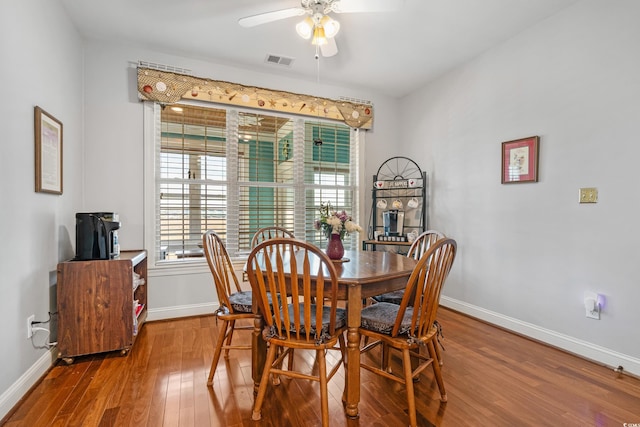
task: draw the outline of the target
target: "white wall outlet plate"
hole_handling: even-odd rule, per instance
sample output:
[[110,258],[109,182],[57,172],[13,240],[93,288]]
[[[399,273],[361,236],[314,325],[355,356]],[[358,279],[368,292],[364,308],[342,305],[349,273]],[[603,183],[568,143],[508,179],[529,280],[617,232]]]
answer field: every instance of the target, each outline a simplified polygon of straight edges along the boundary
[[593,292],[585,291],[584,295],[584,299],[585,313],[587,318],[591,318],[599,320],[600,318],[600,310],[601,308],[599,299],[599,295]]
[[33,323],[35,319],[35,315],[32,315],[27,318],[27,339],[29,339],[32,337],[33,333],[32,326],[33,328]]

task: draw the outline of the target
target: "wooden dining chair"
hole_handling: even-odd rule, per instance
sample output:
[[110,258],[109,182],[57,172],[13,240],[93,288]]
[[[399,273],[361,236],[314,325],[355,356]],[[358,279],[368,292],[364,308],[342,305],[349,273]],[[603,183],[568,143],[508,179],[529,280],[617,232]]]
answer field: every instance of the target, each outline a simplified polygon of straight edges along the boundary
[[[338,277],[334,265],[325,253],[315,246],[304,241],[288,238],[276,238],[263,241],[252,250],[247,261],[247,271],[250,283],[264,321],[263,338],[268,342],[268,352],[251,419],[259,421],[270,375],[317,381],[320,385],[322,425],[329,426],[328,395],[327,385],[345,359],[345,345],[344,334],[347,317],[346,310],[337,307]],[[281,368],[284,357],[295,349],[311,350],[315,351],[316,362],[310,373],[305,370],[295,370],[290,366],[286,371]],[[339,359],[327,373],[326,353],[329,349],[341,351]],[[279,296],[279,301],[288,301],[282,308],[269,304],[268,294]]]
[[222,326],[218,330],[218,335],[216,341],[213,358],[207,383],[211,387],[222,350],[226,353],[224,358],[228,358],[229,350],[250,350],[252,345],[232,345],[233,334],[235,329],[248,330],[253,330],[253,325],[236,326],[236,321],[243,319],[255,319],[252,309],[252,291],[242,291],[226,248],[218,234],[210,230],[203,234],[203,245],[206,258],[212,274],[219,301],[220,306],[215,313],[217,320],[222,320]]
[[253,248],[262,241],[274,238],[295,238],[294,233],[291,231],[285,228],[277,226],[271,226],[267,227],[264,227],[258,230],[253,236],[251,240],[251,248]]
[[[438,240],[446,237],[442,232],[435,230],[426,230],[418,236],[411,245],[406,256],[418,260],[427,251],[432,244]],[[399,305],[404,295],[405,290],[402,289],[371,297],[372,300],[376,302],[385,302]],[[440,348],[436,344],[437,359],[439,364],[442,366],[444,361],[440,352]],[[441,327],[437,320],[435,322],[438,329],[438,338],[441,336]],[[438,344],[441,342],[438,340]]]
[[[252,237],[250,244],[250,247],[253,248],[262,241],[270,239],[279,237],[284,238],[295,238],[294,233],[286,228],[278,226],[269,226],[267,227],[263,227],[256,231]],[[248,278],[245,270],[243,273],[243,281],[247,281]]]
[[[437,241],[423,254],[408,280],[405,293],[399,305],[385,302],[370,305],[362,310],[360,334],[370,339],[371,343],[361,349],[361,355],[381,344],[402,353],[403,376],[397,375],[387,370],[382,359],[380,367],[360,362],[362,368],[405,385],[410,425],[415,427],[417,423],[413,380],[431,364],[441,397],[441,401],[446,401],[447,397],[439,363],[433,363],[437,361],[436,346],[437,327],[434,323],[439,304],[441,290],[448,275],[456,255],[457,247],[455,239],[445,238]],[[411,357],[417,358],[420,362],[414,370],[411,363]],[[426,347],[428,354],[423,354],[419,351],[421,347]],[[384,360],[384,353],[380,357]]]
[[[407,256],[416,260],[418,260],[429,248],[432,244],[438,240],[447,237],[442,233],[435,230],[427,230],[419,235],[410,246]],[[387,302],[396,304],[400,304],[401,301],[404,294],[404,290],[399,290],[379,295],[378,295],[371,298],[377,302]]]

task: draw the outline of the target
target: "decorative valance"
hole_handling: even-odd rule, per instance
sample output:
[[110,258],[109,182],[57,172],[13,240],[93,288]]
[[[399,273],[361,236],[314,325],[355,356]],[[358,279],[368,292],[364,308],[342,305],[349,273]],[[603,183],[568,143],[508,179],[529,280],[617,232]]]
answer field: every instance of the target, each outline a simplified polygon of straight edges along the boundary
[[138,91],[141,99],[157,102],[163,105],[175,103],[181,100],[195,100],[297,114],[341,121],[353,128],[371,129],[373,122],[373,105],[331,99],[249,86],[228,82],[197,77],[166,71],[162,71],[149,68],[138,67]]

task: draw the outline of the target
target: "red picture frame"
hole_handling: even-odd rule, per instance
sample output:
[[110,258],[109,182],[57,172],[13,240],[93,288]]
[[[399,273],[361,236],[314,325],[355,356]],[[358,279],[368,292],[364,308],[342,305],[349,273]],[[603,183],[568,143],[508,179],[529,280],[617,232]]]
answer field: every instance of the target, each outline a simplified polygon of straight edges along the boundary
[[530,137],[508,141],[502,143],[502,157],[501,168],[502,184],[534,182],[538,181],[539,136],[532,136]]

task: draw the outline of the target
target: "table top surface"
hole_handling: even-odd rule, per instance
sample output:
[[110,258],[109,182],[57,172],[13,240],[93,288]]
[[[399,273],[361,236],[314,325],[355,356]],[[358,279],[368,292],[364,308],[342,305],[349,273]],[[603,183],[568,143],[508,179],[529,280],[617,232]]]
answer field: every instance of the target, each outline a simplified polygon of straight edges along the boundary
[[[344,286],[363,285],[369,283],[378,283],[400,278],[408,278],[416,265],[417,261],[406,256],[390,252],[376,251],[365,251],[345,250],[343,261],[339,262],[334,262],[334,266],[338,275],[338,280],[339,284]],[[311,271],[317,270],[316,263],[312,261]],[[288,263],[285,259],[285,269],[288,269]],[[300,269],[302,264],[298,262],[298,269]]]
[[396,253],[380,251],[360,251],[346,250],[344,256],[350,260],[346,262],[333,263],[339,276],[339,283],[348,285],[351,284],[362,284],[387,280],[400,277],[408,277],[411,273],[418,262],[413,259]]

